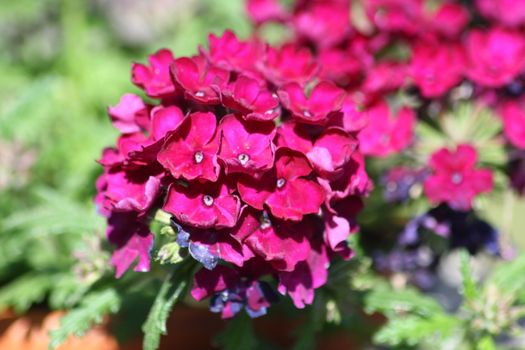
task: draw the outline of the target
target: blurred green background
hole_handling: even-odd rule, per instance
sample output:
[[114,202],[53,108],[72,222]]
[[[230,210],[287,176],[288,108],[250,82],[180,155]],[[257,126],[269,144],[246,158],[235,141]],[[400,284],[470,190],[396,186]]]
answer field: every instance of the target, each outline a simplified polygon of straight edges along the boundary
[[[92,201],[95,180],[102,168],[95,162],[103,147],[113,144],[117,135],[106,115],[106,106],[116,104],[120,96],[127,92],[141,93],[130,82],[131,61],[146,61],[149,54],[162,47],[170,48],[177,57],[197,53],[197,45],[205,43],[209,32],[220,33],[226,28],[232,28],[243,37],[251,29],[245,17],[242,0],[222,1],[219,6],[212,0],[18,0],[0,2],[0,105],[0,286],[9,284],[9,288],[0,288],[0,305],[16,304],[16,309],[22,312],[35,302],[42,301],[58,285],[65,286],[75,283],[69,271],[75,269],[86,278],[104,266],[105,262],[91,258],[83,267],[81,257],[103,253],[96,238],[103,237],[104,223],[96,214]],[[63,292],[51,293],[51,305],[57,307],[67,307],[78,300],[64,300],[68,288],[60,288]]]

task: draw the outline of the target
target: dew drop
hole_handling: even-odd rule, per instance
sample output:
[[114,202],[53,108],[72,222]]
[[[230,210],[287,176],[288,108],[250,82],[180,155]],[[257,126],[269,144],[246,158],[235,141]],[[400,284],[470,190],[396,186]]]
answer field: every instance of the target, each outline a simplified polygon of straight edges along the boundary
[[286,181],[284,178],[280,178],[278,179],[276,184],[277,188],[281,188],[285,185]]
[[196,97],[204,97],[205,95],[206,94],[202,91],[197,91],[195,94]]

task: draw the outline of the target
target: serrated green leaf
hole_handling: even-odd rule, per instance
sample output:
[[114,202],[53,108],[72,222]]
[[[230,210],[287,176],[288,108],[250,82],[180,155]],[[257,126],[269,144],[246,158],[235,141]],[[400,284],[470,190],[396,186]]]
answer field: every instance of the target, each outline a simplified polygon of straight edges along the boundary
[[488,335],[483,337],[482,337],[480,341],[478,343],[476,347],[476,349],[481,350],[496,350],[497,348],[493,338],[491,338],[493,337]]
[[77,307],[73,309],[60,319],[60,328],[50,331],[50,340],[49,348],[54,349],[64,342],[70,335],[81,336],[95,324],[100,324],[108,314],[117,312],[120,308],[121,300],[117,292],[113,288],[100,291],[92,292],[84,298],[81,304]]
[[467,251],[462,251],[460,256],[461,260],[461,264],[460,266],[462,278],[462,292],[464,296],[466,301],[469,302],[474,301],[479,295],[479,291],[473,277],[472,271],[470,263],[470,257]]
[[74,274],[70,273],[66,273],[61,276],[57,276],[56,281],[53,286],[49,296],[49,304],[52,309],[61,309],[70,308],[79,303],[80,299],[88,292],[91,285],[90,284],[80,283]]
[[214,345],[224,350],[235,350],[239,349],[248,350],[253,350],[258,348],[258,342],[253,329],[252,322],[243,311],[234,318],[228,322],[225,329],[214,338]]
[[45,297],[54,284],[55,280],[55,275],[46,274],[45,272],[31,272],[16,279],[10,283],[4,286],[0,290],[0,310],[10,307],[17,313],[22,313],[28,310],[31,305],[43,301]]
[[412,289],[408,289],[395,291],[390,289],[376,289],[378,290],[373,290],[365,296],[365,309],[368,313],[379,312],[388,315],[394,315],[402,313],[411,313],[423,316],[429,316],[443,313],[443,309],[433,298],[425,296],[418,292]]
[[422,318],[414,315],[403,317],[390,319],[387,324],[378,331],[374,337],[374,342],[380,344],[384,344],[392,346],[398,346],[404,344],[413,346],[424,343],[430,344],[434,344],[434,349],[440,349],[438,344],[442,344],[444,340],[452,335],[459,325],[459,320],[445,314],[441,314],[428,318]]
[[427,156],[436,150],[447,145],[447,141],[445,135],[441,131],[426,123],[421,122],[416,124],[416,134],[419,140],[417,150],[423,154],[421,155]]
[[144,335],[143,350],[155,350],[159,347],[161,335],[165,335],[167,333],[166,322],[174,305],[183,295],[187,286],[187,278],[186,274],[182,273],[182,266],[178,265],[165,279],[157,295],[148,315],[147,319],[142,328]]
[[[501,293],[508,295],[522,291],[525,289],[525,254],[521,254],[512,261],[503,263],[496,267],[486,282],[486,285],[492,284],[496,286]],[[525,295],[523,295],[523,301],[525,301]]]

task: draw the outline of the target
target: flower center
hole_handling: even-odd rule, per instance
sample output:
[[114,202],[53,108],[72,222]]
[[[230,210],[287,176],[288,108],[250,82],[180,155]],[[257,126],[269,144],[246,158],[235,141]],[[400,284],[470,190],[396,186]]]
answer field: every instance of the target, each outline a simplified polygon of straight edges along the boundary
[[452,174],[451,179],[452,183],[458,185],[456,184],[460,184],[462,182],[463,178],[462,174],[458,173],[460,172],[456,172]]
[[204,97],[205,95],[206,94],[202,91],[197,91],[195,94],[196,97]]
[[194,160],[196,164],[200,164],[203,160],[204,156],[202,152],[200,151],[198,151],[194,153]]
[[285,185],[286,181],[284,178],[280,178],[278,179],[276,184],[277,188],[281,188]]
[[203,197],[203,201],[204,205],[208,206],[209,207],[213,205],[214,201],[214,199],[209,195],[204,195]]
[[245,165],[250,159],[249,155],[248,155],[244,153],[240,154],[239,153],[238,158],[239,162],[243,165]]

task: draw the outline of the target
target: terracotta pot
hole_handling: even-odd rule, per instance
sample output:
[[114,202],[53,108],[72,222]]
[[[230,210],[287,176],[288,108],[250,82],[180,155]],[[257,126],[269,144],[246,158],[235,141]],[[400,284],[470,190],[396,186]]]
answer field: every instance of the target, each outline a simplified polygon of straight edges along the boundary
[[[168,322],[168,334],[162,338],[160,350],[201,350],[218,349],[212,346],[214,337],[224,328],[225,322],[216,314],[211,313],[207,308],[194,308],[182,305],[178,305],[172,313]],[[275,313],[268,316],[255,319],[254,324],[255,333],[261,338],[276,346],[276,349],[290,349],[295,341],[294,332],[302,323],[302,319],[293,319],[285,315]],[[363,339],[357,339],[347,332],[343,331],[334,331],[325,333],[319,335],[316,348],[320,350],[351,350],[362,349]],[[137,340],[123,347],[127,350],[142,350],[141,340]]]
[[[211,313],[206,309],[178,305],[172,313],[168,322],[168,334],[162,338],[160,350],[201,350],[216,349],[212,346],[213,338],[224,328],[225,324],[218,315]],[[16,317],[10,312],[0,313],[0,350],[47,350],[49,341],[48,332],[59,325],[59,320],[63,313],[59,312],[48,312],[41,310],[33,310],[21,317]],[[123,344],[118,344],[117,340],[112,336],[108,322],[89,331],[82,337],[71,337],[57,349],[62,350],[142,350],[142,338],[138,336]],[[261,338],[281,349],[289,349],[294,343],[293,333],[303,321],[299,319],[292,319],[284,315],[274,314],[254,320],[255,333]],[[363,348],[363,340],[352,336],[346,331],[333,331],[319,335],[316,348],[322,350],[350,350]],[[118,322],[118,316],[110,322]]]
[[[0,314],[0,349],[4,350],[47,350],[49,341],[48,333],[50,329],[58,328],[60,317],[64,314],[60,312],[50,312],[34,310],[23,316],[16,318],[14,315],[6,312]],[[57,350],[119,350],[119,346],[115,338],[110,335],[104,327],[97,327],[87,332],[83,337],[71,337],[62,345]]]

